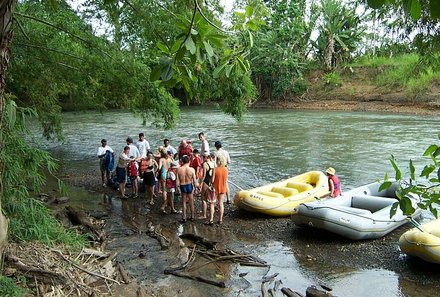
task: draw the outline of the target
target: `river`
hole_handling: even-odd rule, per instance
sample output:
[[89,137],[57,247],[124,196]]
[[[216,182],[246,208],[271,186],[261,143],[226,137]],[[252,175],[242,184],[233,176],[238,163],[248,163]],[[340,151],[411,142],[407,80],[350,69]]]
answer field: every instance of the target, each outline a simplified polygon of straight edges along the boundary
[[[99,172],[96,151],[102,137],[106,138],[109,144],[117,153],[121,152],[128,135],[136,139],[139,132],[144,132],[152,148],[158,148],[164,138],[169,138],[176,149],[181,138],[193,140],[193,146],[199,149],[198,132],[204,132],[213,150],[215,140],[221,140],[224,148],[231,154],[230,180],[244,189],[283,179],[309,170],[324,170],[330,166],[335,168],[345,190],[380,179],[387,172],[391,178],[395,174],[389,161],[391,154],[395,156],[405,176],[409,173],[408,163],[410,159],[415,161],[416,168],[420,169],[425,164],[420,157],[429,145],[438,141],[439,116],[396,115],[383,113],[279,110],[266,109],[250,110],[241,123],[213,108],[183,108],[178,126],[172,130],[163,130],[152,125],[142,126],[141,120],[126,112],[112,111],[102,113],[92,112],[63,114],[63,126],[65,138],[63,142],[45,141],[36,136],[32,140],[59,159],[62,167],[77,170]],[[438,284],[425,284],[422,291],[416,282],[404,278],[398,271],[382,269],[351,269],[329,272],[327,267],[322,267],[298,261],[290,245],[274,240],[255,242],[250,239],[232,237],[226,241],[237,249],[244,248],[252,251],[271,264],[271,272],[258,269],[247,269],[247,285],[242,285],[242,279],[237,276],[245,271],[235,265],[227,269],[231,289],[224,291],[202,287],[199,297],[210,291],[210,296],[256,296],[260,294],[261,277],[266,273],[278,272],[284,285],[304,293],[305,288],[319,279],[332,287],[336,296],[437,296]],[[116,197],[111,204],[112,209],[113,237],[123,239],[109,244],[109,247],[132,255],[144,243],[142,238],[131,239],[128,244],[124,227],[129,221],[124,215],[124,206]],[[94,194],[76,188],[70,195],[91,209],[96,208],[98,203],[87,203]],[[148,285],[148,278],[139,272],[137,279]],[[164,284],[173,278],[164,276],[155,280]],[[182,226],[177,226],[175,234],[183,233]],[[159,264],[150,259],[148,268]],[[135,209],[138,205],[130,203],[127,207]],[[425,219],[431,219],[432,215],[424,213]],[[141,266],[131,272],[142,271]]]

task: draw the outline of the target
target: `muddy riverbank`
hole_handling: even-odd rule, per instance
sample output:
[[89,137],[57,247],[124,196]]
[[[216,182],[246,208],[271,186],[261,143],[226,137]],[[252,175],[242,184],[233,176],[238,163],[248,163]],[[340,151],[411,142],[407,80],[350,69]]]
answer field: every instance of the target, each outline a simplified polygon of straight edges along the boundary
[[[440,287],[438,280],[440,273],[438,266],[426,263],[417,259],[408,258],[400,252],[397,242],[400,235],[411,227],[405,225],[384,238],[358,242],[353,242],[319,230],[297,227],[287,218],[273,218],[261,215],[251,214],[238,209],[231,205],[226,205],[224,222],[223,226],[205,227],[202,220],[185,225],[186,230],[195,230],[212,240],[223,238],[225,244],[232,244],[228,239],[252,243],[249,252],[256,252],[255,246],[262,245],[272,242],[281,242],[283,246],[291,250],[298,263],[310,272],[312,280],[309,285],[319,284],[333,274],[347,273],[366,270],[371,271],[390,271],[399,275],[399,285],[404,292],[400,295],[388,295],[392,296],[436,296],[436,292]],[[133,218],[128,220],[121,217],[121,221],[117,224],[125,224],[129,233],[133,223],[138,229],[146,216],[154,224],[160,224],[163,228],[164,232],[172,236],[180,226],[177,222],[179,215],[165,215],[160,214],[158,203],[151,207],[141,197],[136,200],[130,201],[129,205],[144,205],[132,208]],[[84,188],[91,192],[104,193],[117,201],[117,192],[99,185],[96,178],[92,172],[71,171],[65,173],[63,178],[68,184]],[[151,292],[163,292],[158,295],[170,293],[186,289],[178,287],[189,284],[180,280],[165,286],[164,282],[157,282],[157,288],[151,287]],[[172,264],[177,253],[174,249],[174,253],[170,252],[158,254],[155,250],[145,257],[157,256],[163,262]],[[146,277],[159,280],[164,277],[162,269],[155,269]],[[234,292],[224,291],[225,296],[236,296]],[[216,296],[223,296],[222,291],[215,288]],[[353,291],[351,296],[356,296],[356,287],[353,283]],[[191,294],[203,296],[202,292],[196,291]],[[248,296],[245,291],[239,296]],[[357,296],[370,296],[362,293]],[[245,251],[247,246],[241,246]],[[428,286],[428,290],[422,288]]]

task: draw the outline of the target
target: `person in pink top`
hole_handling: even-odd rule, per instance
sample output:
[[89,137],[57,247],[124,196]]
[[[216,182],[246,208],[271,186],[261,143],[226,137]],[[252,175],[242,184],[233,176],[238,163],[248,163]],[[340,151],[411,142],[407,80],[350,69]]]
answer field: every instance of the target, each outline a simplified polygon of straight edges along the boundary
[[326,171],[328,179],[328,183],[331,197],[337,197],[341,195],[342,194],[340,181],[338,177],[335,174],[335,170],[333,167],[329,167]]

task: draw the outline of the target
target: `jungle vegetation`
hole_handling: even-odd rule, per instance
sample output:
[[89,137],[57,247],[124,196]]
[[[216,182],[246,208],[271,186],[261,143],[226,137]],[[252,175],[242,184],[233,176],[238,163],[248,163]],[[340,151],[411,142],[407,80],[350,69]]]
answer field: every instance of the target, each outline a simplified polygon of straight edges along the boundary
[[[29,197],[29,189],[39,190],[45,183],[44,170],[54,175],[57,162],[46,152],[31,147],[22,137],[27,133],[26,122],[30,116],[39,119],[46,138],[62,138],[61,114],[62,110],[101,110],[118,108],[130,110],[159,125],[170,128],[179,120],[179,105],[215,102],[226,113],[240,119],[249,104],[258,99],[284,100],[303,93],[309,88],[306,76],[309,71],[319,69],[328,80],[338,81],[337,70],[347,66],[387,66],[389,81],[382,79],[378,84],[394,83],[418,93],[440,78],[440,7],[436,0],[368,0],[346,1],[339,0],[293,1],[235,0],[233,12],[226,14],[220,0],[205,1],[197,0],[94,0],[76,1],[54,0],[3,0],[0,4],[0,252],[4,246],[9,224],[9,237],[15,240],[39,240],[50,244],[61,242],[71,246],[84,245],[83,239],[63,230],[40,204]],[[420,175],[438,184],[440,177],[438,158],[440,150],[434,143],[424,154],[433,160]],[[438,192],[432,191],[424,196],[424,207],[432,210],[431,205],[438,203]],[[397,178],[403,178],[400,169],[392,158]],[[28,211],[37,212],[38,216],[21,216],[17,215]],[[423,191],[415,182],[413,191]],[[411,170],[411,180],[415,181],[415,172]]]

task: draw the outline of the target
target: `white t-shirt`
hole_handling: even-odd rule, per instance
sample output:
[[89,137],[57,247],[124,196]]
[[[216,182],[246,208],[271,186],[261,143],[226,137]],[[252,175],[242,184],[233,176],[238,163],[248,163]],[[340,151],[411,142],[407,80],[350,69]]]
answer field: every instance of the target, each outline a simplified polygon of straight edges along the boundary
[[128,156],[131,157],[138,158],[140,155],[140,153],[138,149],[134,144],[130,144],[129,146],[130,148]]
[[137,144],[136,144],[140,154],[143,157],[141,158],[145,158],[147,153],[147,150],[150,150],[150,146],[148,141],[144,139],[143,141],[138,141]]
[[107,145],[103,147],[102,146],[98,147],[97,155],[98,157],[104,155],[105,155],[106,151],[109,150],[112,154],[113,152],[113,151],[111,147]]
[[200,153],[202,156],[205,152],[209,154],[210,153],[209,148],[209,144],[207,140],[205,139],[206,140],[202,141],[201,145],[201,149]]
[[174,156],[177,152],[177,150],[173,147],[170,145],[167,146],[163,148],[165,148],[167,152],[170,151]]

